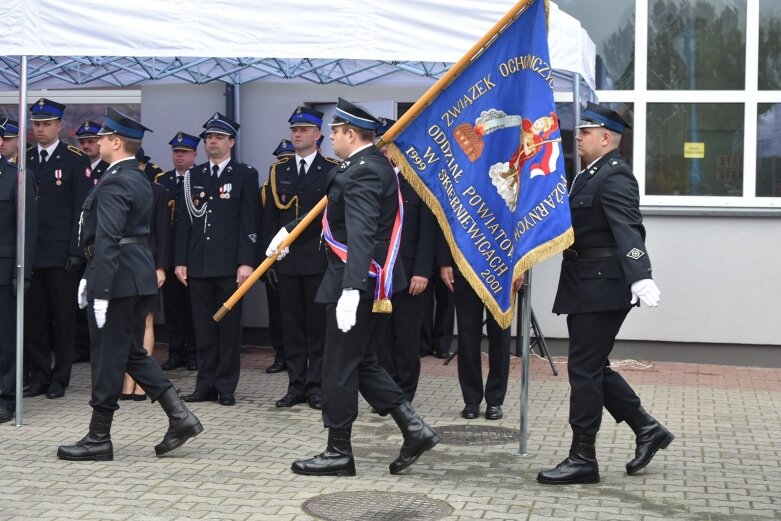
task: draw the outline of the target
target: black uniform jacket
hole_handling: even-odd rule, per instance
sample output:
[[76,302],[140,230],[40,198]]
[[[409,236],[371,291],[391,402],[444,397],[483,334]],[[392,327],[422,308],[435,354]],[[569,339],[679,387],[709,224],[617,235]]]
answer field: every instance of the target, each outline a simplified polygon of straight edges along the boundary
[[[566,252],[562,265],[558,289],[552,311],[559,314],[570,314],[625,309],[631,307],[630,283],[651,277],[651,265],[644,241],[645,233],[639,208],[639,192],[637,182],[628,164],[613,151],[600,159],[575,180],[570,195],[570,202],[574,240],[571,250],[582,253],[578,255]],[[607,256],[589,257],[587,251],[599,248],[607,252]]]
[[[209,162],[194,167],[189,170],[190,192],[182,195],[177,225],[175,266],[188,266],[188,276],[201,277],[221,277],[234,276],[240,264],[254,266],[257,260],[256,244],[257,240],[256,220],[258,208],[258,172],[253,167],[231,160],[226,166],[218,179],[212,179]],[[196,211],[206,210],[200,217],[191,214],[185,205],[188,197]]]
[[[336,160],[322,156],[318,152],[303,179],[299,179],[295,156],[286,156],[271,165],[266,191],[267,200],[264,206],[262,242],[263,252],[280,227],[306,214],[325,196],[328,179],[328,172],[338,164]],[[282,260],[274,265],[278,273],[288,275],[311,275],[324,273],[326,269],[326,260],[325,245],[321,244],[320,237],[322,229],[320,216],[290,245],[290,253]]]
[[430,210],[403,176],[398,176],[404,207],[403,232],[401,237],[400,258],[404,263],[406,275],[410,278],[414,276],[429,278],[432,274],[434,265],[436,226],[435,218]]
[[118,298],[156,294],[158,290],[154,264],[150,248],[146,243],[119,244],[122,239],[137,238],[148,238],[152,216],[153,196],[150,183],[139,169],[135,158],[127,158],[110,168],[84,201],[81,219],[81,241],[85,248],[94,244],[94,256],[89,259],[84,276],[87,280],[87,295],[89,300]]
[[27,167],[34,177],[36,197],[38,202],[38,232],[34,263],[34,267],[43,268],[64,266],[68,256],[84,256],[78,242],[78,226],[80,210],[87,194],[92,187],[90,162],[87,156],[79,149],[61,141],[42,167],[36,145],[28,149]]
[[[362,298],[373,298],[375,284],[368,274],[371,258],[384,266],[398,206],[397,185],[396,175],[389,161],[372,145],[355,153],[329,172],[327,188],[328,205],[327,209],[330,228],[335,239],[348,246],[348,258],[345,264],[329,250],[327,270],[316,296],[316,301],[322,303],[336,303],[345,288],[360,289]],[[393,272],[393,292],[406,288],[407,282],[401,262],[396,262]],[[290,231],[295,227],[296,221],[285,226]]]
[[[0,285],[7,286],[16,278],[16,249],[18,172],[15,166],[0,157]],[[25,236],[25,278],[29,279],[32,268],[35,245],[37,214],[36,209],[34,188],[32,175],[28,173],[26,177],[27,182],[26,191]]]
[[156,177],[155,181],[166,188],[168,197],[167,203],[170,232],[169,236],[170,238],[169,257],[168,262],[169,266],[175,266],[175,255],[176,233],[178,221],[180,214],[187,218],[187,210],[183,205],[185,201],[181,198],[184,191],[184,185],[183,181],[177,182],[176,170],[171,170]]

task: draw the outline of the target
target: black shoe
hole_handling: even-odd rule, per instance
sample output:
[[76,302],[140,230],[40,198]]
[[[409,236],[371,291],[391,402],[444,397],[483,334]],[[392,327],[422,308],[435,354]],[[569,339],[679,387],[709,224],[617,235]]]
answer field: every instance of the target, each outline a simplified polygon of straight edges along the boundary
[[194,361],[188,361],[186,364],[186,370],[189,371],[197,371],[197,363]]
[[169,427],[163,438],[162,442],[155,446],[155,453],[158,456],[168,453],[184,444],[189,439],[196,436],[203,431],[203,427],[197,417],[190,411],[189,411],[175,391],[173,387],[169,387],[157,400],[166,413],[169,419]]
[[308,400],[309,407],[313,409],[320,410],[322,409],[322,399],[320,395],[318,394],[314,394],[309,396],[307,402]]
[[503,412],[501,406],[495,405],[489,405],[486,410],[485,416],[487,420],[500,420],[503,416]]
[[337,429],[329,428],[327,449],[320,454],[309,459],[296,461],[291,465],[291,469],[295,474],[320,476],[355,476],[356,472],[350,439],[351,429]]
[[290,392],[289,391],[286,395],[275,403],[276,407],[283,408],[293,407],[293,406],[307,401],[304,396],[297,396]]
[[23,390],[23,397],[34,397],[48,393],[47,392],[48,386],[44,384],[38,383],[37,382],[31,384]]
[[133,398],[133,394],[131,393],[121,393],[119,397],[119,400],[122,401],[132,400]]
[[425,452],[433,448],[440,440],[439,435],[415,413],[408,401],[389,412],[400,429],[404,439],[399,455],[389,466],[390,474],[397,474],[404,470],[415,462]]
[[170,370],[174,370],[184,365],[181,360],[177,357],[169,357],[167,361],[160,367],[166,371]]
[[636,443],[635,458],[630,461],[626,466],[627,475],[633,475],[648,465],[658,450],[667,448],[674,439],[676,437],[671,433],[655,419],[651,416],[640,406],[639,408],[626,422],[636,435]]
[[109,461],[113,460],[113,447],[110,436],[110,431],[113,418],[113,411],[109,411],[93,409],[92,417],[89,428],[89,432],[85,437],[74,445],[66,446],[64,445],[59,447],[57,452],[58,458],[71,461]]
[[273,364],[265,369],[266,373],[272,374],[281,372],[285,371],[287,367],[285,362],[281,360],[275,360]]
[[449,357],[449,353],[444,351],[436,351],[432,352],[433,356],[439,359],[446,359]]
[[229,392],[219,393],[219,398],[218,403],[223,406],[231,406],[235,405],[236,401],[234,394]]
[[52,399],[62,398],[65,394],[65,390],[63,386],[57,381],[53,381],[49,386],[46,394],[47,398]]
[[578,435],[574,433],[569,456],[555,468],[539,472],[536,480],[542,484],[562,485],[571,484],[582,484],[599,483],[600,479],[598,465],[595,454],[595,436]]
[[480,413],[480,409],[479,404],[467,403],[461,413],[461,416],[466,419],[474,419],[478,418]]
[[14,417],[15,413],[14,408],[11,404],[6,404],[0,403],[0,423],[10,422]]
[[135,394],[135,392],[132,396],[132,400],[135,401],[144,401],[147,399],[147,395],[145,394]]
[[198,391],[194,391],[194,392],[190,394],[183,397],[184,402],[216,402],[218,398],[217,393],[206,393]]

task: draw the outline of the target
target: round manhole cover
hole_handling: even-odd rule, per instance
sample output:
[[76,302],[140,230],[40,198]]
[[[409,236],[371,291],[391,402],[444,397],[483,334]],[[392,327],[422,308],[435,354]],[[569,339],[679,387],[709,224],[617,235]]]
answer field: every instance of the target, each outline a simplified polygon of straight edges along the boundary
[[435,428],[441,438],[441,443],[449,445],[466,446],[499,445],[519,441],[519,431],[512,429],[501,427],[478,425],[449,425]]
[[352,491],[316,496],[306,501],[303,506],[304,511],[317,518],[332,521],[419,521],[438,520],[450,515],[453,511],[452,507],[446,502],[430,498],[423,494],[400,493],[367,491]]

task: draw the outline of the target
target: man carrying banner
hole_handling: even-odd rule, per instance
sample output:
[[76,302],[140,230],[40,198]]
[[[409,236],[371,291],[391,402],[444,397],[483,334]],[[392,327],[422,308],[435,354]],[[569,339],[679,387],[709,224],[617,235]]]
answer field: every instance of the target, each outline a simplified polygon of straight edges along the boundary
[[638,184],[628,164],[618,156],[618,147],[624,132],[631,127],[619,114],[609,108],[589,103],[583,114],[577,138],[579,153],[585,167],[572,181],[569,195],[575,242],[570,249],[565,250],[558,289],[553,308],[554,313],[568,315],[569,345],[568,371],[571,390],[569,420],[574,435],[569,456],[555,468],[540,472],[536,480],[544,484],[598,483],[600,478],[595,452],[595,442],[604,406],[618,423],[625,421],[636,434],[636,457],[625,466],[630,476],[646,466],[658,450],[666,448],[675,437],[643,409],[639,398],[619,373],[611,370],[609,358],[617,333],[632,306],[642,303],[651,307],[659,306],[660,291],[651,278],[651,267],[644,241],[645,233],[639,208]]
[[[328,267],[316,296],[317,301],[326,305],[326,341],[323,359],[322,381],[323,421],[329,431],[327,449],[311,459],[294,461],[291,469],[297,474],[351,476],[356,474],[351,444],[351,427],[358,414],[358,391],[382,415],[390,413],[402,432],[404,440],[399,456],[389,467],[392,474],[400,473],[439,442],[439,436],[414,412],[405,394],[377,362],[376,348],[388,323],[392,292],[404,289],[406,281],[401,264],[395,262],[398,249],[402,218],[398,181],[391,165],[373,143],[378,120],[361,108],[339,98],[330,135],[333,151],[344,161],[329,172],[327,188],[328,205],[323,218],[323,235],[328,245]],[[271,241],[266,254],[284,256],[287,252],[278,248],[298,222],[294,222],[281,229]]]

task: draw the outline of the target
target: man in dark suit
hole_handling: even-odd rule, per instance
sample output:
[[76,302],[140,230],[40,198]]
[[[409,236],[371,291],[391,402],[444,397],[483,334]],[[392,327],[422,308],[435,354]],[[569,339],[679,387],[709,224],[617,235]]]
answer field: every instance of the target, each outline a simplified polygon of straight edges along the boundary
[[[0,155],[0,310],[0,364],[0,423],[8,422],[14,418],[14,409],[16,361],[16,292],[28,288],[31,274],[35,246],[36,220],[35,195],[32,176],[28,173],[26,177],[25,248],[25,272],[24,279],[21,283],[17,280],[16,261],[18,172],[16,167],[8,162],[4,156]],[[0,146],[3,141],[4,128],[0,127]]]
[[[439,442],[439,437],[413,410],[405,394],[377,362],[376,350],[389,320],[389,300],[393,293],[407,286],[401,263],[396,263],[394,252],[398,246],[400,231],[398,181],[391,165],[372,142],[379,121],[366,111],[339,98],[330,135],[334,152],[344,161],[329,173],[327,186],[328,206],[323,219],[323,234],[328,246],[328,266],[315,300],[326,305],[326,343],[323,360],[322,392],[324,425],[329,429],[327,449],[313,458],[295,461],[291,468],[297,474],[350,476],[356,474],[351,444],[351,427],[358,414],[358,390],[374,409],[384,415],[390,413],[402,432],[404,440],[399,457],[390,464],[390,472],[397,475]],[[266,253],[284,255],[287,250],[278,248],[295,225],[295,221],[278,232],[272,240]]]
[[[435,220],[433,215],[406,179],[398,175],[398,168],[395,168],[403,201],[403,230],[399,252],[399,258],[403,265],[405,274],[409,277],[409,285],[407,289],[394,293],[392,300],[392,312],[390,321],[377,353],[380,365],[386,369],[393,379],[405,393],[411,403],[416,393],[420,372],[420,350],[424,305],[423,294],[428,286],[433,269],[434,257]],[[378,128],[377,137],[381,137],[396,121],[381,117],[382,126]]]
[[[90,162],[86,155],[78,148],[60,141],[61,120],[66,106],[42,97],[30,109],[37,144],[27,150],[27,166],[35,178],[35,188],[38,205],[38,233],[29,294],[26,300],[25,327],[25,359],[30,372],[30,384],[24,391],[25,396],[31,397],[46,393],[48,398],[63,397],[70,380],[75,337],[76,305],[73,299],[84,261],[83,254],[78,245],[79,209],[92,185]],[[51,363],[51,349],[54,348],[54,368]],[[51,328],[54,338],[48,337]]]
[[229,406],[235,405],[235,394],[240,372],[241,320],[241,302],[217,324],[212,318],[213,314],[252,273],[257,259],[257,238],[256,223],[258,207],[258,173],[253,167],[232,160],[231,155],[239,125],[222,114],[216,113],[204,125],[205,131],[201,134],[209,161],[190,169],[185,177],[183,198],[188,214],[178,220],[175,258],[177,278],[190,289],[196,339],[198,371],[194,392],[185,397],[186,402],[217,401],[222,405]]
[[[272,374],[286,371],[287,367],[285,360],[285,354],[283,332],[283,322],[278,291],[278,279],[275,270],[268,270],[261,279],[265,285],[269,324],[269,340],[275,353],[274,362],[264,370],[268,373]],[[296,153],[291,141],[285,138],[281,140],[272,154],[278,159],[269,167],[269,176],[261,188],[261,209],[259,216],[258,229],[263,230],[262,218],[268,205],[274,204],[272,191],[269,182],[272,172],[276,167],[277,163],[288,159]],[[263,243],[267,242],[264,237]]]
[[569,198],[575,239],[572,247],[565,251],[553,312],[567,315],[569,342],[568,376],[571,388],[569,418],[573,438],[569,456],[556,467],[539,473],[537,482],[550,484],[598,483],[600,478],[595,452],[595,442],[604,406],[618,423],[625,421],[636,434],[636,457],[627,464],[627,474],[633,474],[646,466],[658,450],[666,448],[675,437],[643,409],[639,398],[621,375],[610,368],[609,356],[620,328],[630,309],[641,302],[651,307],[658,306],[660,291],[651,278],[651,265],[644,241],[645,232],[639,207],[638,184],[629,166],[617,153],[621,137],[630,126],[621,115],[606,107],[589,103],[583,114],[577,137],[579,152],[584,168],[572,181]]
[[[276,407],[291,407],[299,403],[308,402],[311,408],[320,409],[322,405],[321,392],[322,357],[325,338],[325,306],[314,299],[326,268],[326,258],[320,242],[321,223],[315,220],[296,240],[285,259],[270,268],[265,275],[266,287],[278,280],[278,292],[283,323],[283,335],[289,384],[286,394],[276,402]],[[262,244],[266,245],[281,226],[288,223],[309,212],[325,195],[327,172],[338,163],[317,153],[316,143],[320,135],[323,113],[300,105],[289,119],[294,155],[281,158],[272,166],[269,178],[271,200],[264,206]]]
[[126,372],[143,387],[153,401],[159,401],[169,419],[169,427],[161,443],[154,448],[158,456],[172,451],[203,430],[199,421],[184,405],[175,390],[155,361],[148,356],[142,347],[145,321],[158,290],[154,264],[148,242],[152,209],[152,189],[133,156],[147,128],[127,116],[109,107],[100,134],[101,157],[110,164],[102,180],[89,195],[82,206],[80,236],[88,262],[85,278],[80,281],[77,299],[79,306],[88,309],[93,347],[91,355],[92,383],[91,404],[93,411],[88,434],[74,445],[63,445],[58,448],[58,458],[68,460],[113,460],[113,452],[110,431],[122,386],[122,375]]
[[182,210],[185,173],[195,165],[200,138],[180,131],[169,142],[172,148],[173,169],[157,177],[156,181],[168,189],[169,220],[171,228],[170,239],[171,239],[169,268],[163,288],[163,298],[165,321],[165,326],[168,333],[168,360],[161,366],[165,370],[172,370],[184,365],[190,371],[197,370],[195,339],[189,290],[174,274],[174,250],[176,242],[176,230]]
[[2,128],[4,132],[4,137],[0,146],[0,154],[10,163],[15,166],[18,164],[18,122],[5,117],[0,123],[0,128]]
[[[90,120],[85,120],[75,133],[80,148],[88,158],[90,162],[92,184],[96,185],[109,165],[100,158],[99,139],[98,133],[102,125]],[[90,343],[87,316],[85,310],[77,309],[76,314],[76,325],[74,351],[74,362],[89,360],[90,352]],[[80,275],[83,276],[83,269]]]

